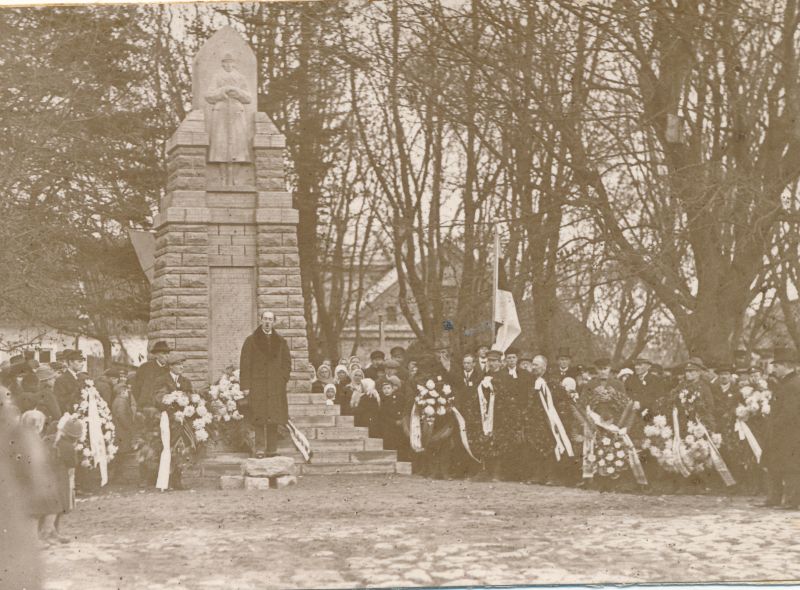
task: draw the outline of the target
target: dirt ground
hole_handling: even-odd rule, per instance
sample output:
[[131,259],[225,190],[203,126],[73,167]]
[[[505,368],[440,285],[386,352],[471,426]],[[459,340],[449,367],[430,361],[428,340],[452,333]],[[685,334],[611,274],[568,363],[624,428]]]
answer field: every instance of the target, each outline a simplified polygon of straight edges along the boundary
[[510,483],[432,481],[410,476],[309,476],[290,488],[257,492],[201,490],[164,493],[134,489],[111,490],[81,500],[76,510],[65,518],[64,531],[74,541],[45,551],[47,590],[131,588],[165,589],[170,588],[205,589],[404,587],[619,582],[756,581],[800,579],[800,513],[751,508],[754,499],[705,496],[639,496]]

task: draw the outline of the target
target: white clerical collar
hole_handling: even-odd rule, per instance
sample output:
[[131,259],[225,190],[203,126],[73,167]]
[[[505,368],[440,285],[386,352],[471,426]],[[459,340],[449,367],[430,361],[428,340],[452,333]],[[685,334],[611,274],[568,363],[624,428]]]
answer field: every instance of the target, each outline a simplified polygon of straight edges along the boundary
[[262,330],[265,335],[270,335],[272,334],[272,330],[267,331],[267,330],[262,327]]

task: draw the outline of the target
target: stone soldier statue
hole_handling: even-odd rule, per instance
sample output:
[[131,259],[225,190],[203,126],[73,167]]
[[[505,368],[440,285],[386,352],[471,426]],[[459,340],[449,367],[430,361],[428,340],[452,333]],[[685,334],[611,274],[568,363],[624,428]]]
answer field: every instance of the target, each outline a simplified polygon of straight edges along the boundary
[[237,71],[232,54],[226,53],[222,60],[222,70],[216,74],[204,99],[212,105],[209,124],[209,145],[208,163],[221,163],[223,167],[222,183],[228,185],[235,183],[233,165],[251,162],[249,125],[244,105],[252,101],[251,95],[247,88],[247,83],[243,75]]
[[245,341],[241,351],[240,366],[240,389],[249,394],[244,399],[243,411],[255,430],[255,439],[254,454],[258,458],[277,455],[278,433],[278,426],[288,424],[288,409],[287,386],[291,371],[291,359],[288,344],[274,329],[275,317],[272,311],[264,311],[261,315],[261,325]]

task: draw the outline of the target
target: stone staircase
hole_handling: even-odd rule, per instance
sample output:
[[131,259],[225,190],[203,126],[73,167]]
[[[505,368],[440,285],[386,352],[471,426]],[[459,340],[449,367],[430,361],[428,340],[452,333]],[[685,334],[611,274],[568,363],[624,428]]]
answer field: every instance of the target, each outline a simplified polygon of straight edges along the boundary
[[[298,427],[309,440],[313,453],[310,463],[306,463],[289,438],[285,435],[279,442],[278,453],[295,458],[299,475],[372,474],[411,474],[411,464],[397,461],[396,451],[383,449],[383,439],[369,438],[367,427],[354,427],[353,416],[343,416],[338,405],[326,405],[325,395],[312,393],[288,393],[289,414],[294,425]],[[202,478],[217,478],[224,475],[241,475],[241,464],[247,458],[247,454],[213,450],[202,462],[198,476]]]
[[[306,463],[286,434],[279,442],[278,453],[295,459],[298,476],[352,474],[390,474],[411,475],[411,463],[398,461],[396,451],[383,449],[383,439],[369,438],[367,427],[354,427],[352,416],[342,416],[338,405],[326,406],[324,394],[302,393],[288,393],[289,413],[293,423],[307,436],[313,452],[311,463]],[[184,472],[184,483],[190,487],[207,488],[218,488],[220,476],[241,475],[243,461],[248,458],[248,454],[211,449],[206,457],[197,465]],[[137,463],[129,457],[118,470],[114,483],[126,485],[140,484]]]

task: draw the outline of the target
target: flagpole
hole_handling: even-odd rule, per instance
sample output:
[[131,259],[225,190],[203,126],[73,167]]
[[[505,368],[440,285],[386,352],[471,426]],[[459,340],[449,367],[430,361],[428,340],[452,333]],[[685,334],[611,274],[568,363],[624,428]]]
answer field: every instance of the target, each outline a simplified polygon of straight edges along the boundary
[[499,258],[500,240],[499,229],[497,225],[494,226],[494,243],[493,266],[492,302],[491,313],[491,320],[492,342],[494,344],[496,337],[496,332],[495,317],[497,293],[499,277]]

